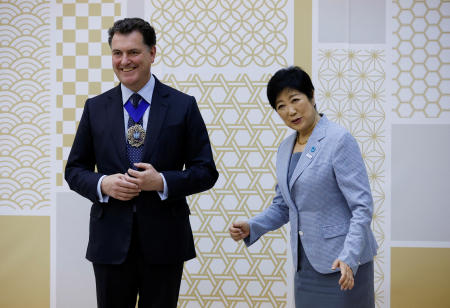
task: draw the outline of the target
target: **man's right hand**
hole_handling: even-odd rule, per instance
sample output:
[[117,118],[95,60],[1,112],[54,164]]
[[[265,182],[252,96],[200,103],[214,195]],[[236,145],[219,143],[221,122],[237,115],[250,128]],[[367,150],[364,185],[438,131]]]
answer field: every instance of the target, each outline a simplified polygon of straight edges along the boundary
[[238,241],[244,239],[249,236],[250,232],[250,227],[248,223],[249,222],[241,221],[237,221],[231,225],[229,229],[230,235],[231,236],[233,240]]
[[126,201],[130,200],[139,194],[141,191],[137,185],[126,180],[125,174],[115,174],[104,177],[101,183],[101,188],[102,194],[109,195],[109,196],[122,201]]

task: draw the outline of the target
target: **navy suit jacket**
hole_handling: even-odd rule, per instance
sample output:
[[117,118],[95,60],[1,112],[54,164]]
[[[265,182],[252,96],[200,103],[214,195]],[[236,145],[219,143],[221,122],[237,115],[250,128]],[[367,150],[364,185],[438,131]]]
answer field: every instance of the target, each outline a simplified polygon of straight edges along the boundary
[[120,264],[126,259],[131,239],[133,216],[133,204],[136,205],[139,243],[147,262],[158,264],[168,264],[182,262],[195,257],[195,250],[189,218],[190,211],[185,197],[212,188],[218,177],[218,173],[214,162],[207,130],[194,97],[185,94],[163,84],[156,78],[144,145],[143,162],[152,164],[156,170],[164,175],[168,189],[168,199],[162,201],[155,191],[143,191],[136,197],[129,201],[121,201],[110,197],[107,204],[98,202],[97,184],[101,176],[127,172],[130,165],[127,155],[122,97],[120,85],[104,93],[86,101],[83,113],[65,169],[65,178],[71,189],[92,201],[90,220],[89,240],[86,258],[93,262],[103,264]]

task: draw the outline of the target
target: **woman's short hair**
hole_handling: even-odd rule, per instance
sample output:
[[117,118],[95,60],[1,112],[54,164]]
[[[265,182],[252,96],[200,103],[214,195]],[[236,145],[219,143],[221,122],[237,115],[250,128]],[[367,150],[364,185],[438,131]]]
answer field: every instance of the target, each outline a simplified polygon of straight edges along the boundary
[[143,43],[150,48],[156,45],[156,36],[154,28],[146,21],[140,18],[124,18],[124,19],[116,21],[113,25],[108,31],[108,42],[111,48],[112,39],[115,33],[118,33],[126,35],[134,31],[137,31],[141,33],[143,37]]
[[296,90],[306,95],[310,101],[314,96],[314,87],[311,80],[309,76],[304,70],[297,66],[291,66],[289,67],[280,69],[272,76],[268,83],[267,88],[267,95],[269,102],[273,109],[276,109],[276,99],[283,90],[288,88]]

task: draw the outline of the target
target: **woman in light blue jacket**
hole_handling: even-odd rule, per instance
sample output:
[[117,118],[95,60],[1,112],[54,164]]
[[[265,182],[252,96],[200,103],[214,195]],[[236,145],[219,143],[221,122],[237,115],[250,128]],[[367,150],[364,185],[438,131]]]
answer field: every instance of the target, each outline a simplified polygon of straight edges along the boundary
[[288,127],[296,131],[281,143],[278,150],[276,164],[277,183],[275,196],[271,205],[261,213],[247,221],[240,221],[233,223],[229,230],[232,238],[237,241],[243,240],[248,247],[258,240],[264,233],[277,229],[290,221],[291,229],[290,238],[296,272],[294,280],[296,308],[331,307],[335,308],[342,307],[374,308],[374,273],[373,260],[378,247],[370,226],[372,221],[373,203],[369,182],[364,163],[357,142],[346,129],[328,120],[326,116],[317,112],[314,96],[314,87],[308,74],[298,67],[290,67],[278,71],[269,81],[267,91],[269,102]]

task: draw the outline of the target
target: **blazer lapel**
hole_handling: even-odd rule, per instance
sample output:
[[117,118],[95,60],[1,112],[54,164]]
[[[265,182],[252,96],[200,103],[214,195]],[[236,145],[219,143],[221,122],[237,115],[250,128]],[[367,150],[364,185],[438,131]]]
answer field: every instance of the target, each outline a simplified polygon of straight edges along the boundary
[[291,191],[292,187],[297,179],[316,157],[320,150],[320,140],[324,138],[326,134],[326,129],[328,125],[328,120],[324,114],[317,124],[312,133],[299,160],[295,169],[289,182],[289,191]]
[[285,201],[286,202],[293,207],[295,207],[295,204],[291,198],[289,191],[288,186],[287,178],[290,160],[295,140],[296,140],[296,133],[294,133],[289,136],[286,139],[281,145],[278,152],[277,157],[277,164],[276,168],[277,178],[278,185],[281,192]]
[[122,96],[121,89],[120,90],[120,83],[111,93],[109,96],[110,101],[107,105],[107,119],[112,122],[109,123],[111,138],[114,142],[113,143],[119,156],[119,158],[126,170],[129,164],[126,151],[126,147],[125,132]]
[[160,81],[155,77],[155,85],[150,108],[150,112],[148,121],[147,126],[146,135],[144,143],[143,161],[148,162],[153,152],[156,147],[156,143],[166,116],[168,105],[167,98],[169,94],[164,87]]

